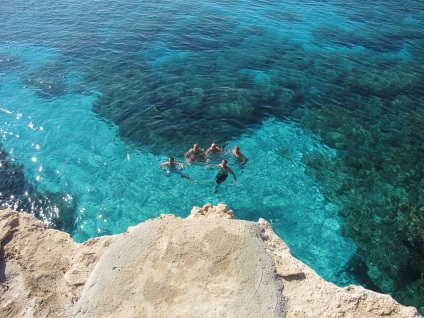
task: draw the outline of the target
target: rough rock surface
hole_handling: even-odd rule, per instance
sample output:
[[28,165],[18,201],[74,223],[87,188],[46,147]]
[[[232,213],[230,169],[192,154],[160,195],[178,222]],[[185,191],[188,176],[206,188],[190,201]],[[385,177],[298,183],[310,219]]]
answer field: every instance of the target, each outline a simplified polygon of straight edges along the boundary
[[389,296],[376,293],[357,286],[340,288],[323,280],[311,269],[291,255],[288,247],[272,230],[271,226],[262,218],[257,223],[231,219],[234,213],[222,203],[217,206],[206,205],[202,208],[193,208],[191,215],[186,219],[165,215],[130,228],[128,232],[120,235],[96,238],[81,244],[74,243],[69,235],[55,230],[45,230],[43,224],[30,215],[6,210],[0,211],[0,239],[1,243],[0,276],[0,317],[203,317],[409,317],[419,317],[415,308],[401,306]]
[[82,244],[76,244],[68,234],[56,230],[46,229],[43,223],[30,214],[16,212],[9,210],[0,210],[0,240],[1,244],[0,259],[0,317],[71,317],[71,313],[75,303],[79,298],[89,275],[106,248],[117,238],[116,236],[102,237],[90,240]]

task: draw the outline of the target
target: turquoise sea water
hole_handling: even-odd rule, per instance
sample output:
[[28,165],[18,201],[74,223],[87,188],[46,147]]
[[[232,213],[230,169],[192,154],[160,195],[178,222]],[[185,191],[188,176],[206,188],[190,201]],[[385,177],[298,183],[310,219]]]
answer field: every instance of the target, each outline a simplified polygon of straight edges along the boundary
[[[353,283],[392,295],[402,304],[424,307],[424,162],[422,158],[424,135],[424,26],[424,4],[420,1],[358,1],[352,2],[330,1],[165,1],[137,3],[122,0],[58,3],[51,1],[2,1],[0,5],[0,123],[1,143],[0,198],[2,206],[33,212],[50,226],[69,232],[76,241],[81,242],[95,236],[122,233],[130,226],[167,212],[186,217],[193,206],[223,202],[233,209],[237,218],[256,221],[261,217],[271,222],[276,233],[286,241],[294,255],[316,270],[322,277],[341,286]],[[240,183],[235,185],[230,176],[214,194],[216,168],[202,165],[186,166],[185,173],[198,181],[194,184],[176,175],[166,176],[158,166],[170,156],[183,161],[183,155],[195,142],[206,148],[213,142],[221,144]],[[236,144],[250,160],[244,168],[237,167],[229,152]]]

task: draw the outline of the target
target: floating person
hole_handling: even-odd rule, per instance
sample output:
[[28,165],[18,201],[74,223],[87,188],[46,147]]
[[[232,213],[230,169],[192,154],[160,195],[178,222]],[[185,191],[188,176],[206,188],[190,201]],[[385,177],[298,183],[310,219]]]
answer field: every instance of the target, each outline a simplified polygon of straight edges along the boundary
[[200,148],[198,144],[194,144],[193,148],[189,149],[184,155],[184,157],[187,163],[191,166],[192,166],[195,161],[204,162],[206,159],[204,150],[201,148]]
[[207,158],[207,161],[211,160],[210,159],[215,157],[215,159],[220,154],[222,154],[222,148],[218,146],[214,143],[212,143],[210,147],[206,150],[205,154]]
[[236,146],[232,151],[232,153],[234,157],[236,162],[239,164],[240,168],[243,168],[246,163],[247,163],[249,159],[240,151],[240,147],[238,146]]
[[161,163],[160,166],[161,169],[167,171],[167,176],[171,176],[170,175],[175,173],[180,175],[182,178],[186,178],[193,182],[195,180],[193,180],[187,175],[182,172],[182,171],[184,167],[184,163],[177,161],[172,157],[169,157],[168,161]]
[[214,189],[214,193],[216,193],[217,192],[220,185],[223,182],[227,179],[228,175],[228,173],[231,173],[234,179],[234,181],[237,185],[238,183],[238,182],[235,174],[232,169],[228,166],[227,161],[227,159],[223,159],[221,163],[216,165],[219,167],[219,171],[215,178],[215,180],[217,184]]

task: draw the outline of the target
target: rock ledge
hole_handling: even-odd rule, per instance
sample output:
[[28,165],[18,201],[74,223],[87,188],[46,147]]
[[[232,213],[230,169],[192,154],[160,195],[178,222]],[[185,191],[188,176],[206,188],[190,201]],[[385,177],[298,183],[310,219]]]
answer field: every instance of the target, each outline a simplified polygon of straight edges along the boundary
[[0,240],[2,246],[0,268],[0,317],[209,317],[420,317],[415,308],[402,306],[389,296],[376,293],[357,286],[340,288],[323,280],[311,269],[291,255],[288,246],[274,233],[268,221],[260,219],[257,223],[233,219],[233,212],[225,205],[220,203],[216,206],[208,205],[193,208],[190,215],[185,219],[167,215],[141,223],[123,234],[92,239],[82,244],[77,244],[66,233],[44,228],[44,224],[29,214],[6,210],[0,211]]

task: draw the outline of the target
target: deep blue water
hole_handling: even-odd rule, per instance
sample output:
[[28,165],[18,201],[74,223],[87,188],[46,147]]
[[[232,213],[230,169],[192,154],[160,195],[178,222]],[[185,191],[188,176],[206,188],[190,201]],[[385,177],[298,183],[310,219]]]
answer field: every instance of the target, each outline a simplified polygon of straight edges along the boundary
[[[353,283],[392,295],[402,303],[424,309],[424,163],[422,156],[424,145],[424,5],[422,1],[248,1],[157,1],[133,3],[128,1],[65,2],[0,1],[0,125],[1,141],[0,199],[2,206],[32,212],[52,227],[68,231],[78,243],[99,235],[122,233],[130,226],[167,212],[186,217],[193,206],[223,202],[233,209],[237,218],[256,221],[261,217],[271,222],[276,233],[288,243],[293,254],[315,269],[322,277],[341,286]],[[199,165],[185,168],[185,173],[198,181],[194,184],[175,175],[168,178],[158,166],[170,156],[183,161],[183,154],[196,142],[206,149],[213,141],[222,146],[241,184],[234,184],[230,178],[213,194],[215,169]],[[242,170],[233,160],[230,151],[237,144],[250,161]]]

